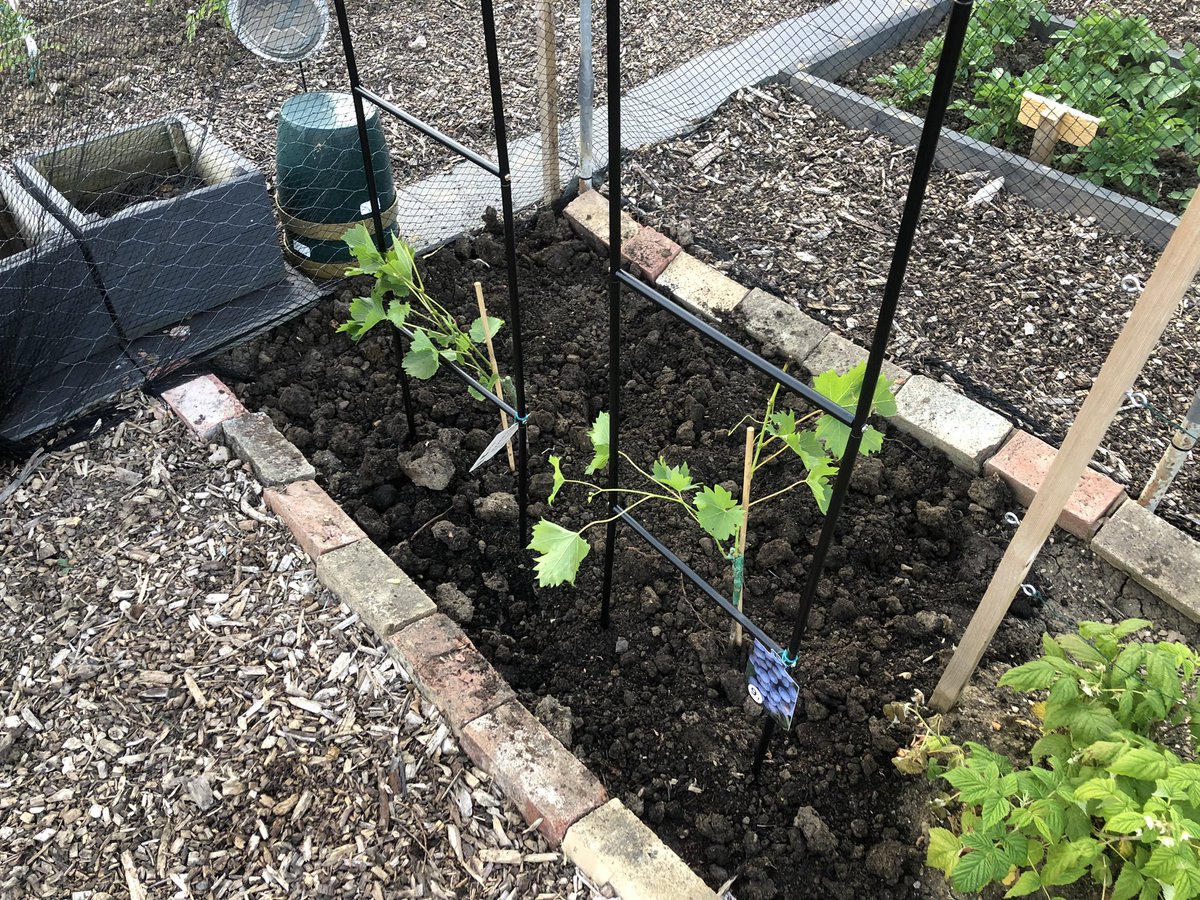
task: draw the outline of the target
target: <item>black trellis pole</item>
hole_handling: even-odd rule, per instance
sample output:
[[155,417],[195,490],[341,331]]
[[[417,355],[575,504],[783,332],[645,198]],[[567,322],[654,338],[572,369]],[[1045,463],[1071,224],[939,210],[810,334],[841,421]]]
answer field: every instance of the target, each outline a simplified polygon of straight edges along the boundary
[[481,0],[481,11],[483,22],[501,192],[506,264],[508,271],[508,294],[512,333],[512,359],[518,427],[518,480],[519,536],[520,546],[524,547],[529,541],[528,506],[528,446],[526,422],[527,417],[523,360],[522,320],[517,278],[517,257],[512,182],[508,153],[505,116],[493,4],[492,0]]
[[[621,127],[620,0],[606,0],[606,23],[608,106],[609,223],[609,273],[608,288],[609,310],[609,456],[606,487],[613,492],[608,497],[613,508],[620,506],[620,496],[615,492],[619,485],[620,388],[621,336],[620,320],[621,304],[621,233],[620,223],[621,185]],[[609,626],[615,552],[617,519],[613,518],[607,523],[600,624],[603,629]]]
[[[954,0],[924,126],[915,156],[913,172],[897,236],[893,257],[883,295],[850,436],[836,481],[818,544],[814,552],[788,648],[788,659],[795,660],[806,631],[810,612],[835,535],[836,527],[848,489],[872,403],[874,388],[882,368],[884,356],[914,240],[943,122],[954,84],[956,71],[974,0]],[[756,751],[752,772],[758,776],[775,727],[774,719],[767,717]]]
[[[334,0],[341,41],[346,62],[350,92],[354,105],[361,152],[377,246],[381,253],[385,252],[387,237],[383,224],[372,155],[370,147],[363,102],[359,92],[361,85],[344,0]],[[400,335],[393,334],[393,345],[397,375],[400,384],[407,425],[407,440],[412,441],[416,436],[415,413],[408,374],[402,367],[403,350]]]

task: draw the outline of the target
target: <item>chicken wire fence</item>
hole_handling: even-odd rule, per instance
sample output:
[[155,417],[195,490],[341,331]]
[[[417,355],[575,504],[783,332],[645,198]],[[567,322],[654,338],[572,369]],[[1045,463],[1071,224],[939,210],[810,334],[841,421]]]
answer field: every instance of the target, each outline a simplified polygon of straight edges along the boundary
[[[0,162],[4,240],[0,268],[0,440],[22,440],[128,387],[210,354],[308,306],[319,292],[284,266],[285,261],[319,275],[348,223],[368,218],[355,129],[344,105],[323,108],[315,97],[347,90],[346,62],[333,11],[297,0],[259,0],[242,6],[272,16],[328,13],[324,39],[302,62],[285,28],[270,33],[275,63],[250,53],[228,27],[254,18],[218,0],[107,3],[0,2]],[[931,82],[949,0],[844,0],[834,3],[749,0],[737,8],[679,0],[625,0],[622,9],[622,147],[630,157],[626,201],[635,215],[755,286],[770,288],[853,337],[865,334]],[[899,320],[895,353],[930,373],[973,385],[1018,424],[1048,438],[1060,437],[1083,382],[1057,356],[1042,358],[1019,312],[1032,296],[1070,307],[1080,289],[1022,269],[1035,247],[1020,245],[1021,229],[1033,222],[1074,257],[1099,258],[1099,280],[1083,285],[1102,307],[1101,322],[1119,321],[1125,275],[1145,277],[1196,180],[1200,84],[1188,15],[1141,17],[1087,9],[1086,0],[977,0],[951,116],[937,159],[962,196],[931,196],[964,219],[947,241],[969,246],[974,219],[997,219],[1015,232],[961,266],[977,279],[982,303],[1014,302],[1015,342],[1030,356],[1020,385],[989,384],[960,341],[916,309]],[[606,4],[591,0],[521,0],[496,6],[497,41],[516,205],[521,211],[603,178],[606,162]],[[360,81],[379,95],[486,158],[495,153],[486,53],[476,4],[385,4],[366,0],[346,4]],[[499,197],[494,181],[403,121],[384,115],[369,122],[388,226],[419,247],[434,247],[475,226]],[[1186,364],[1177,385],[1150,393],[1166,415],[1181,416],[1191,395]],[[278,131],[295,137],[281,178]],[[322,194],[287,208],[288,187]],[[910,302],[924,290],[919,243]],[[1093,340],[1089,324],[1050,337]],[[1048,311],[1030,313],[1034,330],[1048,328]],[[859,235],[851,249],[838,241],[846,231]]]

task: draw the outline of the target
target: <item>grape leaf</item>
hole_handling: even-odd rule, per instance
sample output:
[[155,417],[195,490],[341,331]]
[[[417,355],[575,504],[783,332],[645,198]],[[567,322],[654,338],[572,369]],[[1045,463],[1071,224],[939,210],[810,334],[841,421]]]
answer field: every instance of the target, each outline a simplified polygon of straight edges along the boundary
[[531,542],[527,548],[538,554],[535,559],[539,586],[552,587],[568,582],[574,584],[579,566],[590,550],[589,544],[576,532],[570,531],[543,518],[533,527]]
[[347,275],[374,274],[383,266],[383,257],[377,248],[375,240],[365,224],[360,223],[347,231],[343,236],[343,241],[347,246],[351,254],[358,263],[358,267],[347,270]]
[[838,468],[827,462],[815,463],[810,469],[806,481],[822,514],[827,512],[832,493],[832,485],[829,479],[838,472]]
[[428,380],[437,372],[439,365],[439,359],[437,351],[427,334],[419,329],[414,335],[410,348],[403,358],[402,367],[409,375],[420,380]]
[[740,527],[742,518],[742,507],[725,488],[717,485],[711,487],[705,486],[693,500],[701,527],[717,541],[725,541],[734,535]]
[[[470,327],[469,332],[470,340],[477,344],[484,344],[486,340],[483,330],[483,321],[482,317],[477,317]],[[504,320],[489,315],[488,320],[488,327],[490,332],[490,336],[493,340],[504,324]]]
[[771,415],[768,421],[767,428],[768,433],[783,438],[795,433],[795,427],[796,423],[794,411],[788,410],[787,411],[775,412]]
[[375,273],[380,290],[386,293],[390,291],[397,297],[406,296],[412,292],[412,275],[414,264],[413,251],[409,246],[395,237],[391,250],[386,255]]
[[383,302],[372,296],[355,298],[351,303],[349,312],[350,318],[339,326],[337,331],[347,333],[352,341],[358,342],[376,325],[388,317]]
[[608,412],[601,412],[597,417],[589,433],[590,438],[594,451],[594,458],[585,470],[586,474],[591,474],[607,466],[609,461],[609,435],[610,429]]
[[559,490],[565,484],[566,480],[562,474],[560,466],[561,460],[559,456],[553,455],[549,457],[549,462],[553,469],[554,477],[553,486],[547,501],[548,505],[552,505]]
[[700,486],[694,483],[690,473],[689,467],[686,462],[674,467],[668,467],[664,460],[660,457],[653,463],[652,474],[654,480],[681,493],[699,488]]

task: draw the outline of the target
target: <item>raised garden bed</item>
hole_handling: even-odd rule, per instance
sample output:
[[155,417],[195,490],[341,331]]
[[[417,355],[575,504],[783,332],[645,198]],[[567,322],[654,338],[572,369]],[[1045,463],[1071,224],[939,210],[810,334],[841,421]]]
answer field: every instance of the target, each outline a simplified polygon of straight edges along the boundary
[[[800,896],[803,889],[839,897],[943,897],[921,864],[922,785],[900,779],[888,762],[904,736],[887,725],[882,705],[931,684],[980,595],[1010,530],[1002,520],[1011,503],[999,485],[967,476],[939,457],[890,432],[881,461],[860,464],[839,548],[801,660],[803,716],[792,741],[769,761],[762,784],[750,785],[746,774],[760,724],[746,697],[741,661],[724,649],[728,621],[627,532],[621,536],[613,629],[597,628],[598,567],[586,562],[577,588],[532,590],[528,554],[517,544],[511,478],[499,457],[473,476],[465,470],[497,429],[493,412],[466,399],[459,383],[443,378],[416,387],[423,416],[421,443],[401,457],[405,429],[389,342],[372,336],[356,347],[332,330],[347,314],[345,295],[267,337],[221,358],[218,370],[251,408],[263,408],[317,466],[319,479],[383,548],[456,618],[530,706],[551,716],[557,702],[570,708],[556,717],[569,745],[601,779],[714,885],[737,873],[739,898]],[[605,272],[595,254],[546,215],[521,245],[533,458],[564,451],[564,467],[580,469],[591,455],[586,433],[605,383]],[[708,480],[737,480],[741,437],[728,430],[764,400],[764,385],[693,333],[680,333],[666,316],[629,303],[624,326],[629,346],[625,449],[636,458],[686,459]],[[785,634],[818,515],[809,503],[763,511],[759,541],[749,545],[748,609],[770,634]],[[474,306],[469,281],[479,277],[494,296],[505,282],[496,264],[496,238],[487,234],[430,257],[424,269],[429,291],[466,318]],[[1038,582],[1049,605],[1026,613],[1060,620],[1080,613],[1060,600],[1091,593],[1065,564],[1056,580]],[[1030,657],[1044,621],[1012,621],[1001,631],[988,662]],[[680,537],[671,546],[702,574],[719,582],[726,564],[706,547]],[[554,506],[557,521],[584,521],[581,498],[564,493]],[[1010,711],[988,706],[984,728],[1020,729]],[[535,462],[534,496],[544,499],[552,485],[549,466]],[[647,524],[661,534],[679,533],[677,521],[647,512]],[[453,469],[447,490],[420,487],[413,481]],[[763,473],[763,490],[786,483],[787,471]]]
[[15,160],[18,178],[59,223],[88,249],[125,339],[133,339],[283,280],[285,273],[263,175],[255,167],[181,113]]

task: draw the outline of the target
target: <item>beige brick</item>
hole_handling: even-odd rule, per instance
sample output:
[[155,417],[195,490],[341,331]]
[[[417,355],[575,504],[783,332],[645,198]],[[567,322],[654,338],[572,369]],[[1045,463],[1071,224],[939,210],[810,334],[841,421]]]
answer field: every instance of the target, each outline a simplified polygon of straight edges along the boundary
[[303,549],[313,560],[325,553],[361,540],[367,540],[366,535],[332,499],[325,491],[311,481],[297,481],[279,489],[264,490],[264,499],[267,505],[287,526]]
[[615,798],[571,826],[562,845],[567,856],[598,886],[608,885],[624,900],[714,900],[716,894],[646,826]]
[[353,611],[381,637],[388,637],[411,623],[436,612],[435,604],[385,553],[369,540],[360,540],[346,546],[326,552],[317,559],[316,572],[318,580]]
[[698,314],[718,321],[733,311],[748,294],[748,290],[727,276],[685,252],[680,252],[657,280],[657,286],[675,299]]
[[[609,244],[609,199],[597,191],[592,190],[581,194],[566,207],[565,214],[575,231],[595,249],[606,252]],[[621,240],[623,245],[639,233],[640,225],[622,210],[621,215]]]
[[920,375],[915,375],[906,382],[897,395],[897,414],[889,420],[902,431],[913,436],[923,444],[943,452],[957,467],[979,474],[984,461],[995,453],[1012,430],[1011,424],[1004,418],[942,384]]

